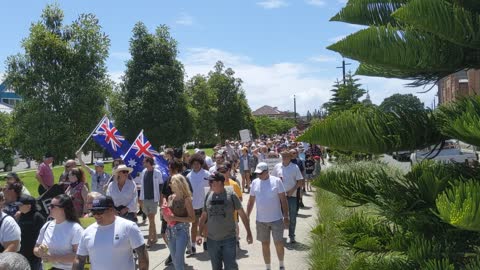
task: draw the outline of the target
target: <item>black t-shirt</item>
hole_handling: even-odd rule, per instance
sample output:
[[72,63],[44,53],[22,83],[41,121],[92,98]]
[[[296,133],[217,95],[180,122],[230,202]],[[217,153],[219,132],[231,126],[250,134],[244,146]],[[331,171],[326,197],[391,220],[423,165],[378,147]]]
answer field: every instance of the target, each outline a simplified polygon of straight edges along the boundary
[[149,171],[147,170],[144,175],[143,183],[144,185],[144,199],[147,200],[153,200],[154,198],[154,185],[153,181],[154,171]]
[[308,160],[308,158],[305,162],[305,166],[306,174],[312,174],[314,170],[315,166],[315,162],[312,160]]
[[30,263],[42,260],[33,254],[33,250],[35,246],[40,230],[46,221],[44,216],[39,212],[35,211],[31,211],[25,214],[21,214],[21,215],[18,221],[18,224],[21,230],[21,247],[19,253],[26,257]]

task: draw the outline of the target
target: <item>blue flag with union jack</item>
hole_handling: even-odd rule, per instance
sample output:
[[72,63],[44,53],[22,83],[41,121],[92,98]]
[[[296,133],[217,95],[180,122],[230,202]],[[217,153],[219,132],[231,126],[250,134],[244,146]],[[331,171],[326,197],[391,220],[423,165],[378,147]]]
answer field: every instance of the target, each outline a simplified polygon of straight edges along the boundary
[[142,130],[135,140],[131,147],[125,154],[122,158],[127,166],[133,168],[132,176],[135,177],[143,170],[143,160],[145,156],[148,156],[154,158],[158,169],[162,172],[162,175],[168,175],[168,164],[153,147],[146,137],[144,135]]
[[109,152],[113,158],[120,158],[123,154],[127,152],[131,145],[126,140],[119,132],[116,127],[114,127],[112,122],[105,116],[100,122],[96,129],[94,131],[92,135],[94,141]]

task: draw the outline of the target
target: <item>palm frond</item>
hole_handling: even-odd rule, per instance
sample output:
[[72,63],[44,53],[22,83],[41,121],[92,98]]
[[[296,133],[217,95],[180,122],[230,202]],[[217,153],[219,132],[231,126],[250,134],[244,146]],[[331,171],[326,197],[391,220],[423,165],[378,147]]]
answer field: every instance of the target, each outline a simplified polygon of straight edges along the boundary
[[415,30],[404,30],[399,28],[388,26],[382,26],[376,27],[372,26],[368,28],[357,32],[326,48],[338,52],[344,56],[371,65],[391,67],[395,70],[408,70],[421,74],[431,74],[431,77],[438,73],[452,72],[461,68],[475,67],[480,66],[480,55],[471,49],[460,46],[442,39],[432,34]]
[[480,183],[477,181],[470,180],[463,182],[457,181],[452,187],[448,189],[437,198],[436,203],[439,216],[442,220],[454,226],[465,230],[480,231]]
[[396,78],[408,80],[414,80],[414,82],[407,84],[408,86],[417,87],[425,85],[430,83],[435,82],[439,79],[451,74],[451,72],[442,71],[440,72],[434,72],[430,71],[426,72],[416,72],[409,69],[399,69],[395,67],[374,65],[369,64],[361,62],[354,75],[359,75],[379,77],[388,78]]
[[377,216],[368,215],[362,212],[357,213],[342,221],[337,225],[342,233],[342,237],[345,243],[348,247],[356,252],[388,252],[389,250],[388,246],[394,235],[393,227],[385,220]]
[[350,0],[344,8],[333,17],[329,21],[338,21],[355,24],[364,25],[388,25],[386,24],[396,25],[396,20],[390,15],[407,2],[407,0]]
[[480,96],[471,96],[455,101],[455,102],[442,105],[437,113],[437,117],[440,121],[439,127],[442,133],[449,137],[458,139],[464,142],[478,146],[480,146]]
[[451,42],[456,44],[478,50],[480,46],[480,14],[468,10],[463,7],[445,1],[433,0],[413,0],[408,3],[394,12],[392,16],[403,23],[420,30],[431,33]]
[[426,146],[440,142],[443,139],[436,127],[435,119],[431,113],[427,110],[418,111],[411,108],[404,108],[399,105],[391,112],[384,112],[376,108],[370,108],[340,112],[331,116],[309,128],[298,140],[328,146],[336,149],[348,151],[353,151],[365,153],[383,153],[401,150],[407,150],[420,149]]

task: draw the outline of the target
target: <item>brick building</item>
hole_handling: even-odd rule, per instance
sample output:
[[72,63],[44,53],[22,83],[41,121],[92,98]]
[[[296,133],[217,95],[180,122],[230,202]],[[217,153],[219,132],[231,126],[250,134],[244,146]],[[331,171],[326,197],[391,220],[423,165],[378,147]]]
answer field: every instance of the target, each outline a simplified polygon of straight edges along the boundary
[[473,95],[480,94],[480,70],[474,69],[470,69],[468,70],[463,70],[452,74],[441,79],[438,83],[438,91],[439,103],[442,104],[450,102],[455,100],[460,97]]

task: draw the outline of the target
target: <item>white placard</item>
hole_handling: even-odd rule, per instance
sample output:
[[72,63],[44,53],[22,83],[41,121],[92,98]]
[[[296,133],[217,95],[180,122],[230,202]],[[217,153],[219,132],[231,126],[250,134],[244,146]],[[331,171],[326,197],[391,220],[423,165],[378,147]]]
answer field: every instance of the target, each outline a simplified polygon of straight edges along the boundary
[[275,165],[283,161],[282,160],[281,158],[268,158],[263,161],[266,162],[268,166],[269,172],[273,172],[272,171]]
[[251,133],[250,130],[246,129],[242,130],[239,131],[240,134],[241,142],[248,142],[252,141],[251,137]]

